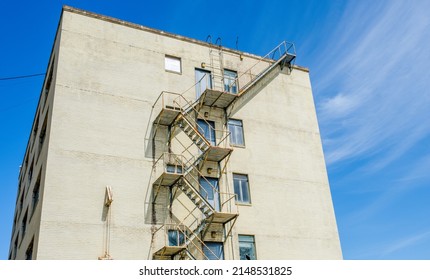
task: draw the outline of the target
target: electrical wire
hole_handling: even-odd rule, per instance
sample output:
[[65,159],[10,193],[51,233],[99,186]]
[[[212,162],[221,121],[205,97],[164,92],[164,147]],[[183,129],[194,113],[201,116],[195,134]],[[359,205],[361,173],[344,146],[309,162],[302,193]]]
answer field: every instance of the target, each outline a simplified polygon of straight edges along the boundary
[[27,78],[39,76],[45,75],[47,73],[37,73],[39,74],[23,75],[21,76],[7,77],[0,78],[0,81],[7,80],[11,80]]

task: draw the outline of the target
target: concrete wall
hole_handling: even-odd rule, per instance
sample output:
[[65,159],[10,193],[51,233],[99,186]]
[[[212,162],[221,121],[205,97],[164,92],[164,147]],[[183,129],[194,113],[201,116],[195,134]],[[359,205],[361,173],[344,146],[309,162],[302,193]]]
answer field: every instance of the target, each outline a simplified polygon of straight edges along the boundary
[[231,117],[243,120],[245,136],[245,148],[235,148],[229,164],[229,176],[233,173],[248,174],[249,180],[252,206],[239,206],[240,215],[235,230],[236,234],[255,235],[257,256],[260,259],[337,259],[342,257],[322,149],[308,73],[296,69],[289,75],[284,72],[275,77],[270,83],[254,96],[248,99],[247,103]]
[[[210,64],[209,48],[203,43],[150,31],[67,10],[63,12],[57,43],[58,62],[52,106],[42,210],[37,252],[37,259],[96,259],[104,254],[107,239],[113,259],[151,259],[156,246],[151,244],[151,225],[147,220],[152,187],[152,147],[148,139],[153,128],[151,124],[157,113],[151,109],[162,90],[182,93],[190,100],[195,100],[195,68],[200,68],[202,62]],[[233,231],[233,237],[225,244],[226,258],[239,258],[237,234],[255,234],[258,259],[335,259],[342,258],[310,85],[308,72],[297,67],[291,74],[281,73],[233,112],[232,117],[243,120],[246,147],[234,149],[220,190],[233,192],[232,172],[248,174],[252,201],[251,205],[239,207],[240,215]],[[239,53],[224,53],[224,66],[241,74],[259,59],[246,54],[241,61]],[[181,57],[182,74],[167,72],[164,68],[165,55]],[[209,119],[215,120],[217,128],[226,128],[221,110],[209,110]],[[106,184],[112,187],[114,200],[109,210],[104,205]],[[162,140],[167,131],[160,130],[159,153],[168,148]],[[110,230],[106,225],[110,218]]]

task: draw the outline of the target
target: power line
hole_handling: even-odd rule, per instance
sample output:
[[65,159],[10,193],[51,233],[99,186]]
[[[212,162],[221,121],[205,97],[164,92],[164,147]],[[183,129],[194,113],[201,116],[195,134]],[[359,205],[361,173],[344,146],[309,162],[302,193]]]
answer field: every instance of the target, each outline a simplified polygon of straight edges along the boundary
[[47,73],[37,73],[39,74],[23,75],[21,76],[7,77],[0,78],[0,81],[5,80],[12,80],[19,79],[28,78],[32,77],[45,75]]

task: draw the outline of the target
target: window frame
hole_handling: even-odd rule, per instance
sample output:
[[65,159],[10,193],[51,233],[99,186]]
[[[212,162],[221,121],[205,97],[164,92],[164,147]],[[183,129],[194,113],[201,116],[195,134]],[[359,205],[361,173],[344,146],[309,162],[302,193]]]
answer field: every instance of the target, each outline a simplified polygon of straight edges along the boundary
[[[164,61],[164,65],[165,71],[171,73],[182,74],[182,59],[180,57],[169,55],[166,54],[165,57]],[[168,65],[168,59],[175,60],[179,61],[179,71],[177,71],[171,68],[169,70]]]
[[[239,252],[239,256],[240,260],[246,260],[246,258],[244,259],[241,258],[240,250],[241,246],[241,242],[243,245],[243,243],[248,244],[252,244],[253,249],[254,259],[251,258],[251,260],[257,260],[257,253],[256,244],[255,235],[247,234],[238,234],[238,238]],[[252,242],[246,241],[240,241],[241,237],[252,237]]]
[[34,186],[33,187],[32,196],[31,207],[32,211],[31,209],[30,222],[35,212],[40,200],[41,176],[41,169],[38,176],[38,178]]
[[[217,139],[216,130],[215,125],[216,127],[216,122],[211,120],[197,118],[197,129],[200,134],[213,146],[217,146]],[[209,135],[206,134],[208,133]]]
[[[223,75],[224,91],[228,93],[236,95],[239,93],[238,76],[238,72],[234,70],[224,68],[223,71]],[[234,87],[230,86],[235,83],[236,81],[236,83]],[[228,90],[226,90],[226,87],[228,87]],[[228,82],[228,83],[225,82],[229,81]],[[227,72],[227,76],[226,74]]]
[[25,234],[27,230],[28,224],[28,208],[27,208],[24,215],[22,220],[21,223],[21,228],[22,236],[24,237]]
[[26,250],[25,255],[25,260],[33,260],[34,248],[34,237],[33,237]]
[[[223,242],[217,242],[207,241],[203,243],[202,248],[203,253],[204,251],[204,256],[209,260],[225,260],[225,250]],[[208,252],[212,255],[207,255],[206,252],[207,249],[212,250],[211,246],[219,246],[221,255],[220,256],[213,254],[218,252]],[[211,258],[213,255],[216,259]]]
[[182,165],[176,164],[166,164],[165,168],[165,172],[171,174],[183,174],[183,170]]
[[47,112],[44,119],[40,132],[39,137],[38,155],[37,162],[39,159],[39,157],[43,148],[43,146],[46,140],[47,127],[48,119],[48,110]]
[[197,101],[206,89],[211,89],[213,88],[212,79],[212,73],[210,70],[198,68],[195,68],[194,73],[195,71],[195,85],[196,99]]
[[[235,200],[236,204],[249,206],[252,205],[252,202],[250,189],[249,176],[246,174],[238,173],[234,173],[232,174],[233,180],[233,188],[235,196]],[[235,176],[245,176],[246,178],[247,186],[248,198],[248,202],[243,201],[243,199],[240,201],[238,200],[239,196],[240,195],[236,193],[235,182]],[[242,199],[243,197],[243,191],[242,193]],[[242,191],[242,186],[241,189]]]
[[186,241],[185,234],[182,232],[176,229],[169,229],[168,232],[168,240],[169,246],[173,246],[177,247],[184,246]]
[[[230,145],[236,147],[245,148],[246,146],[245,141],[244,128],[243,124],[243,120],[230,118],[230,119],[227,120],[227,126],[229,133],[230,131],[229,139]],[[240,126],[242,136],[242,140],[243,144],[241,144],[233,143],[232,138],[233,132],[230,128],[230,125],[236,128],[237,129],[239,129]],[[236,122],[240,122],[242,124],[239,126],[235,124],[230,124],[230,121]]]

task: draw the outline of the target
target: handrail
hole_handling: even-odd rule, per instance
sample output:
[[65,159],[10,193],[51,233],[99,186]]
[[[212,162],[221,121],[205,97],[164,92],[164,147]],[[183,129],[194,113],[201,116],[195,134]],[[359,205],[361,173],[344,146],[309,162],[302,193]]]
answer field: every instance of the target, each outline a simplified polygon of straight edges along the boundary
[[[189,148],[194,145],[193,144],[192,142],[187,148],[178,138],[175,138],[175,141],[179,143],[182,147],[184,149],[182,153],[180,155],[184,158],[189,158],[183,154],[186,152],[187,152],[190,158],[191,159],[187,159],[189,160],[184,161],[184,166],[189,166],[189,163],[195,158],[194,154],[189,151]],[[203,155],[205,154],[200,154]]]
[[177,95],[179,96],[180,94],[174,92],[166,91],[162,91],[159,95],[156,100],[152,106],[153,109],[156,105],[158,101],[161,97],[162,103],[162,107],[164,107],[164,95],[169,94],[173,95]]
[[223,142],[226,146],[227,144],[226,138],[227,139],[231,133],[227,130],[223,129],[217,129],[211,126],[205,118],[196,108],[196,106],[199,102],[199,100],[192,102],[188,100],[181,94],[176,93],[167,91],[162,91],[155,102],[152,107],[154,108],[157,104],[160,99],[162,108],[165,108],[167,105],[165,100],[167,95],[173,96],[171,105],[176,108],[181,112],[184,119],[189,122],[189,126],[196,128],[196,130],[202,138],[206,141],[208,146],[214,146],[199,132],[204,129],[196,122],[195,127],[193,124],[194,120],[187,119],[191,112],[195,114],[197,119],[204,121],[215,133],[215,146],[220,146]]
[[169,164],[167,160],[166,161],[165,157],[168,156],[170,160],[172,157],[174,160],[174,161],[178,163],[177,165],[182,167],[182,170],[184,170],[183,160],[179,159],[179,158],[184,156],[172,153],[167,152],[163,152],[158,159],[154,162],[153,167],[154,168],[155,168],[159,161],[163,158],[163,165],[166,166]]
[[[176,166],[181,166],[181,173],[183,177],[189,185],[189,187],[193,188],[193,191],[203,199],[207,205],[211,206],[213,211],[215,211],[215,207],[209,203],[208,198],[210,194],[206,189],[201,187],[201,182],[199,178],[203,179],[211,189],[214,195],[219,196],[220,208],[221,211],[224,205],[235,197],[234,193],[220,192],[196,167],[197,163],[196,162],[201,159],[202,155],[198,157],[192,157],[186,161],[188,163],[192,163],[188,165],[184,164],[184,156],[172,153],[164,152],[157,160],[154,164],[154,168],[162,158],[164,168],[163,169],[164,171],[167,165],[172,163],[171,160],[173,160]],[[198,191],[193,185],[193,183],[198,185],[200,188]],[[192,174],[193,171],[197,173],[197,177]]]
[[[194,193],[200,197],[210,208],[210,210],[215,211],[215,209],[207,200],[200,192],[196,190],[194,186],[185,178],[185,175],[183,179],[188,186],[189,187],[193,189]],[[206,198],[208,195],[207,190],[201,189],[202,190],[205,192],[206,192]]]
[[185,220],[187,220],[190,216],[193,218],[193,222],[189,223],[192,225],[193,224],[199,225],[203,219],[202,220],[202,216],[198,217],[197,216],[193,214],[195,210],[199,209],[198,208],[195,204],[194,207],[191,211],[181,200],[177,200],[181,206],[182,205],[188,212],[188,216],[187,214],[182,220],[179,220],[172,212],[171,207],[169,207],[169,211],[171,214],[177,221],[178,222],[182,224],[185,224]]
[[[232,84],[240,85],[238,84],[239,80],[245,75],[249,73],[251,77],[250,81],[238,89],[239,96],[241,92],[244,88],[245,88],[251,83],[262,73],[263,73],[279,59],[283,56],[288,54],[295,55],[295,48],[293,43],[285,42],[287,41],[282,41],[281,43],[264,56],[260,58],[257,62],[250,67],[239,76],[235,79],[235,83]],[[258,73],[260,74],[255,75],[254,80],[252,77],[251,71],[252,69],[263,61],[267,62],[271,64],[263,70]],[[279,52],[279,57],[275,59],[275,55]],[[293,52],[289,52],[292,48]]]
[[[176,223],[165,223],[152,233],[153,239],[157,233],[161,230],[163,230],[163,234],[164,246],[170,246],[169,243],[168,234],[169,230],[175,230],[181,233],[184,238],[184,244],[178,244],[177,246],[188,250],[187,246],[188,247],[191,243],[195,247],[204,258],[208,259],[204,252],[199,245],[203,246],[211,253],[215,256],[216,255],[193,230],[192,231],[189,227],[182,223],[174,224]],[[198,244],[193,240],[197,240]]]
[[[195,238],[189,238],[188,236],[188,239],[202,255],[204,257],[207,259],[209,259],[205,254],[193,241],[195,239],[197,239],[199,243],[205,247],[215,256],[217,255],[204,243],[204,241],[199,238],[197,234],[188,227],[187,226],[183,224],[183,225],[191,234]],[[183,231],[182,232],[185,234]]]
[[[222,192],[213,185],[198,169],[195,164],[190,164],[192,165],[188,166],[184,165],[186,172],[183,173],[183,176],[190,176],[194,181],[196,183],[200,186],[201,186],[199,179],[192,175],[190,170],[193,170],[198,173],[198,177],[204,179],[208,184],[214,193],[214,194],[218,194],[220,199],[220,210],[222,210],[222,207],[228,202],[234,198],[235,198],[235,194],[226,192]],[[206,194],[203,198],[207,199],[209,195],[209,194],[204,188],[200,188],[200,190],[203,190]],[[227,195],[227,199],[224,201],[223,197]],[[198,159],[197,157],[196,162]]]
[[[152,238],[155,239],[159,236],[160,232],[163,236],[163,246],[170,246],[169,242],[169,238],[168,234],[169,230],[180,230],[180,226],[184,226],[186,225],[182,225],[170,223],[166,223],[162,225],[153,232],[152,233]],[[185,244],[188,237],[189,239],[188,235],[184,234],[184,244],[179,244],[175,246],[186,248],[186,246]]]
[[[201,130],[197,129],[194,128],[195,131],[199,136],[204,141],[206,145],[211,146],[211,143],[206,138],[200,131]],[[184,116],[183,120],[186,121],[189,126],[193,128],[193,124]],[[201,129],[202,129],[198,124],[197,122],[196,125],[196,126],[200,128]]]
[[[265,62],[273,64],[276,60],[274,55],[278,53],[280,58],[283,54],[287,54],[295,56],[296,52],[294,44],[286,41],[283,41],[279,44],[264,56],[260,58],[257,62],[250,67],[235,79],[235,84],[239,86],[239,80],[245,75],[250,74],[252,77],[251,70],[255,67],[262,62]],[[201,81],[207,76],[205,75],[198,81],[192,85],[192,86],[181,93],[176,93],[164,91],[159,95],[152,107],[154,108],[155,105],[164,93],[168,93],[173,94],[180,96],[185,99],[184,94],[192,89],[197,85],[201,83]],[[249,83],[247,83],[242,87],[238,89],[238,93]],[[268,68],[266,67],[265,69],[259,72],[259,74],[263,72]],[[210,75],[219,76],[211,72]],[[250,83],[255,79],[251,78]],[[220,79],[225,79],[222,75]],[[194,103],[186,102],[189,104],[193,104]],[[253,76],[258,77],[258,74]],[[197,102],[198,104],[198,99]],[[185,107],[180,107],[183,108]]]
[[[192,111],[196,114],[197,118],[198,119],[204,121],[208,126],[212,128],[215,133],[215,141],[218,134],[219,136],[219,134],[215,132],[221,132],[222,137],[220,137],[220,140],[215,142],[215,146],[218,146],[225,141],[230,134],[231,133],[227,130],[221,129],[216,129],[209,124],[205,118],[199,111],[195,109],[196,105],[198,104],[199,100],[194,101],[196,102],[191,102],[186,99],[183,95],[178,95],[178,97],[173,101],[178,107],[183,108],[181,113],[185,116],[187,116],[191,113],[189,112]],[[200,132],[198,128],[197,130],[202,137],[206,140],[208,145],[212,146],[210,142],[200,133]],[[188,106],[184,107],[182,104],[180,100],[182,100]],[[202,127],[198,125],[197,121],[196,123],[196,127],[201,129],[202,131]],[[186,121],[190,122],[190,119]]]
[[[213,191],[213,196],[217,195],[219,197],[220,209],[220,210],[216,212],[222,212],[223,207],[237,195],[230,193],[226,192],[222,192],[217,189],[208,181],[206,177],[202,175],[200,171],[198,171],[196,167],[195,169],[200,176],[199,177],[199,178],[203,178],[209,185],[210,187]],[[201,186],[199,179],[189,173],[183,175],[186,176],[190,176],[194,181],[196,183],[200,186]],[[208,199],[209,194],[204,188],[200,188],[200,190],[204,190],[205,195],[200,195],[205,199],[208,204],[211,204],[207,201]],[[228,197],[225,200],[224,197]],[[214,209],[215,209],[215,207],[211,205]]]

